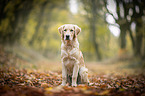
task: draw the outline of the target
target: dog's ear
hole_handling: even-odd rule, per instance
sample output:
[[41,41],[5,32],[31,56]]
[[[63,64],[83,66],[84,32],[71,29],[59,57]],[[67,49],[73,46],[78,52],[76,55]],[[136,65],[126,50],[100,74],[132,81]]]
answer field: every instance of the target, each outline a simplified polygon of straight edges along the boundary
[[81,28],[76,25],[74,25],[75,32],[75,36],[76,36],[81,32]]
[[62,31],[65,25],[63,25],[59,27],[58,30],[61,35],[62,33]]
[[61,39],[63,40],[64,36],[63,29],[65,26],[66,25],[63,25],[59,27],[58,30],[61,35]]

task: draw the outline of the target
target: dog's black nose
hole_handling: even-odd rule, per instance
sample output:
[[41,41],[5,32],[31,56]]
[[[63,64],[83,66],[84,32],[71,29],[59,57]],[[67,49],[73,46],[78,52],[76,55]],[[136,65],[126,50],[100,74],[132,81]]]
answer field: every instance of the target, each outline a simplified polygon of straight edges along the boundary
[[71,36],[67,35],[66,36],[66,40],[69,40],[69,37]]

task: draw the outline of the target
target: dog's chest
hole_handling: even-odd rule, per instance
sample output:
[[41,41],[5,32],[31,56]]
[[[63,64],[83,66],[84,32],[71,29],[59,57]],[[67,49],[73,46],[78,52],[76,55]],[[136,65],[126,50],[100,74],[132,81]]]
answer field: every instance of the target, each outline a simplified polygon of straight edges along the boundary
[[62,60],[66,60],[69,61],[67,60],[72,61],[76,61],[74,60],[78,59],[79,51],[77,48],[73,48],[72,50],[61,50],[61,58]]
[[70,51],[68,51],[62,50],[61,56],[62,54],[62,59],[63,63],[67,66],[73,66],[73,65],[76,61],[77,57],[76,59],[76,52],[74,50]]
[[74,64],[76,64],[78,56],[77,55],[78,51],[77,53],[77,49],[74,49],[70,50],[61,50],[61,55],[62,61],[66,68],[68,72],[68,74],[72,74],[73,70]]
[[73,69],[75,62],[73,59],[66,58],[64,61],[64,64],[67,70],[67,72],[70,76],[73,72]]

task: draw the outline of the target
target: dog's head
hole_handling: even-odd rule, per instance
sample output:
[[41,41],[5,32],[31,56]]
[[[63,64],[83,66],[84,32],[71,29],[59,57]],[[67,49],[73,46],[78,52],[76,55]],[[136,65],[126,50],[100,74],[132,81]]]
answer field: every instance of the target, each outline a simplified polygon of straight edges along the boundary
[[77,37],[77,35],[81,32],[81,28],[80,28],[76,25],[70,24],[66,24],[61,26],[58,28],[58,29],[61,35],[62,40],[72,40]]

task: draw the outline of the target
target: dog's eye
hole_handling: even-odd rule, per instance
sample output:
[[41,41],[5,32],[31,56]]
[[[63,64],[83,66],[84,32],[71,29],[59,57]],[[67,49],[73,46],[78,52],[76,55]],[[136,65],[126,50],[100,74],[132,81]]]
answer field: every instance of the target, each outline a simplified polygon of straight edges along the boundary
[[67,29],[63,30],[66,31],[66,30]]
[[73,32],[72,28],[70,31]]

